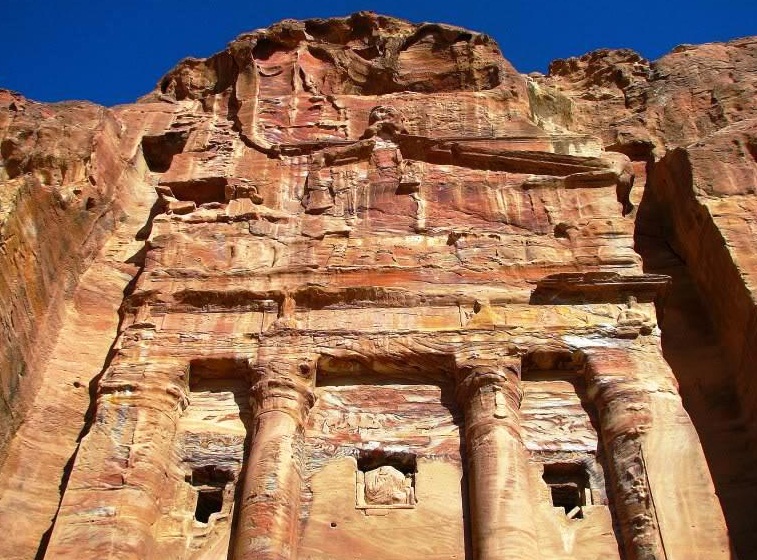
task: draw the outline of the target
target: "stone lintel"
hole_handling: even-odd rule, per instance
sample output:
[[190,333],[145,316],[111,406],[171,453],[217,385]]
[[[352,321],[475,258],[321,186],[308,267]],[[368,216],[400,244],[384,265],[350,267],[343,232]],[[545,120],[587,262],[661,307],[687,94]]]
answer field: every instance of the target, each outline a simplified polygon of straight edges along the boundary
[[672,280],[669,276],[658,274],[624,275],[613,272],[603,272],[572,273],[562,273],[550,275],[538,281],[531,297],[531,304],[560,304],[603,303],[626,303],[631,296],[641,303],[647,303],[657,301],[665,296]]

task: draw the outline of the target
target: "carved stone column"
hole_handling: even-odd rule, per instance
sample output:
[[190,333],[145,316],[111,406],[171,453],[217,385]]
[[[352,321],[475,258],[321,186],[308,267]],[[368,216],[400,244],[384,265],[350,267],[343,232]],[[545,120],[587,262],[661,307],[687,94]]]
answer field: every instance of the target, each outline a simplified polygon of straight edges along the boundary
[[519,408],[522,396],[519,375],[519,360],[514,359],[493,363],[467,363],[458,368],[458,399],[465,414],[465,442],[469,491],[469,505],[473,555],[476,560],[522,559],[531,560],[539,558],[536,532],[530,499],[527,455],[520,434]]
[[590,368],[588,389],[600,416],[600,430],[609,466],[615,510],[617,514],[627,555],[633,560],[662,560],[666,558],[660,537],[656,514],[647,478],[640,436],[649,426],[650,420],[647,396],[638,390],[634,390],[621,380],[605,377]]
[[179,418],[187,402],[186,379],[187,363],[151,356],[143,362],[127,356],[115,359],[100,383],[97,404],[97,416],[91,429],[80,444],[45,556],[49,558],[117,558],[127,560],[140,560],[156,557],[157,544],[154,529],[161,516],[168,515],[173,506],[171,493],[174,473],[174,439]]
[[290,560],[296,557],[297,529],[301,487],[301,467],[298,449],[307,415],[314,402],[314,395],[306,381],[292,376],[282,377],[270,368],[266,368],[252,385],[251,395],[254,417],[253,440],[247,461],[234,548],[234,560]]
[[653,560],[730,558],[728,533],[696,432],[682,405],[675,379],[661,356],[650,353],[639,354],[623,349],[598,349],[587,351],[588,391],[599,413],[601,434],[609,464],[615,506],[623,538],[626,555],[630,560]]

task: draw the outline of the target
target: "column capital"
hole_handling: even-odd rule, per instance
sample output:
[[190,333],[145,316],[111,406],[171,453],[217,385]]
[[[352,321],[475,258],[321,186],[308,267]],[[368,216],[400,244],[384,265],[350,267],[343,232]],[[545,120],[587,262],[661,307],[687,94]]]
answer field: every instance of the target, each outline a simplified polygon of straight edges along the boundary
[[253,380],[250,392],[251,403],[253,407],[254,418],[258,418],[269,411],[279,411],[288,414],[296,421],[299,426],[303,426],[306,418],[315,401],[315,395],[312,389],[312,373],[314,369],[308,360],[293,360],[291,361],[278,361],[261,364],[253,368]]
[[586,352],[586,379],[588,395],[598,408],[610,406],[635,406],[637,411],[648,408],[648,404],[653,395],[674,395],[679,398],[678,384],[669,367],[660,355],[639,354],[623,349],[593,349]]
[[520,387],[520,358],[513,356],[508,356],[503,358],[491,359],[470,359],[458,365],[455,372],[457,398],[463,405],[477,394],[481,392],[492,392],[503,391],[516,394],[519,403],[523,392]]
[[251,386],[251,403],[253,407],[254,417],[258,418],[265,413],[273,411],[280,411],[292,416],[298,425],[302,426],[315,401],[315,396],[311,388],[301,382],[284,378],[273,378],[267,377],[259,380]]

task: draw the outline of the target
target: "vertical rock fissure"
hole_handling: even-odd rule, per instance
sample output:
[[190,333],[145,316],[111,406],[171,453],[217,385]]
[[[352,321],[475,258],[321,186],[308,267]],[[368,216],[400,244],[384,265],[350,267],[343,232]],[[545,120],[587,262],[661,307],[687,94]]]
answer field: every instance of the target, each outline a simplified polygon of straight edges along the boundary
[[697,429],[736,550],[745,558],[757,548],[757,535],[753,532],[751,506],[757,499],[757,457],[753,451],[757,446],[746,424],[735,369],[712,318],[712,302],[703,296],[703,289],[692,273],[690,266],[682,255],[686,250],[684,238],[674,227],[674,214],[683,205],[664,204],[659,193],[666,186],[656,179],[660,170],[655,168],[657,164],[650,162],[648,166],[649,178],[638,213],[635,237],[635,248],[642,258],[645,272],[666,274],[672,277],[671,289],[658,311],[661,322],[663,356],[676,376],[685,407]]

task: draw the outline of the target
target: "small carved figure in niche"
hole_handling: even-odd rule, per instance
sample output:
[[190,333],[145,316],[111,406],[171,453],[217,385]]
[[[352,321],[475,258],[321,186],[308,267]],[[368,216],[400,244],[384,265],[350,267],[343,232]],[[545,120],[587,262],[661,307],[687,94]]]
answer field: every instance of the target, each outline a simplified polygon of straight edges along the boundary
[[630,200],[630,194],[634,184],[635,176],[635,172],[631,160],[624,154],[609,152],[603,155],[603,158],[611,162],[611,168],[616,177],[616,196],[618,201],[622,207],[622,215],[627,216],[633,211],[634,205]]
[[369,138],[377,136],[383,139],[390,140],[398,134],[407,134],[402,114],[397,109],[387,106],[377,106],[372,109],[369,115],[368,127],[361,138]]
[[147,303],[143,303],[137,310],[132,327],[137,328],[155,328],[156,325],[154,320],[151,315],[151,306]]
[[290,293],[285,293],[279,303],[278,316],[275,322],[271,326],[271,328],[297,328],[297,322],[295,314],[296,306],[296,301]]
[[473,314],[466,325],[466,328],[484,328],[493,329],[499,324],[504,324],[504,319],[496,312],[487,299],[476,299],[473,308]]
[[413,508],[415,503],[414,475],[410,473],[405,473],[390,465],[383,465],[374,469],[357,472],[357,491],[356,496],[357,500],[356,507],[363,509],[378,508]]
[[422,174],[420,170],[418,162],[405,160],[399,162],[400,176],[400,182],[397,194],[410,194],[418,192],[421,182],[420,178]]
[[304,195],[302,201],[306,213],[313,214],[320,214],[333,207],[334,203],[333,184],[333,179],[331,174],[331,170],[326,164],[326,159],[324,153],[316,153],[311,157],[310,168],[306,181]]
[[408,503],[408,488],[406,476],[402,472],[391,466],[382,466],[373,470],[366,472],[364,477],[365,485],[365,504],[383,505],[404,504]]
[[629,296],[626,304],[626,308],[621,311],[617,319],[617,323],[619,327],[627,327],[638,328],[639,332],[644,335],[650,334],[655,327],[655,323],[649,315],[639,305],[636,296]]
[[503,419],[508,416],[507,411],[506,397],[503,392],[501,387],[495,386],[494,389],[494,411],[493,416],[498,419]]

